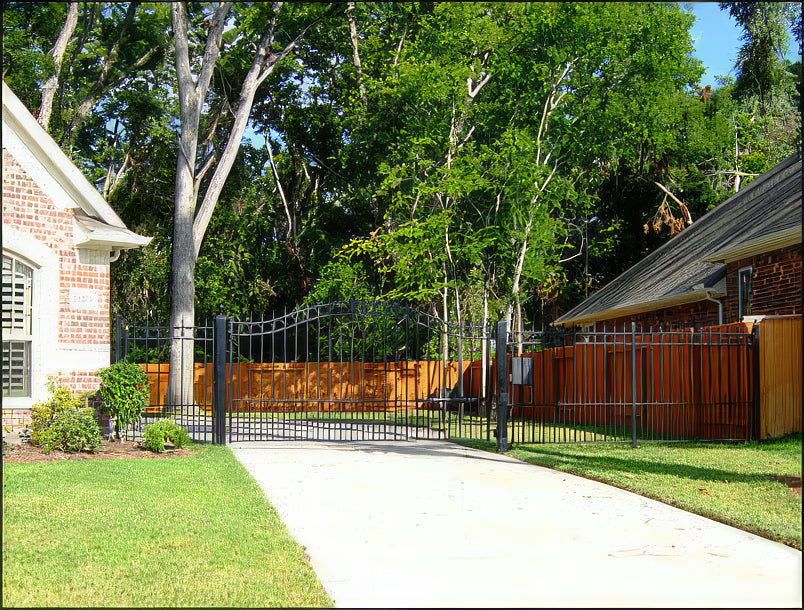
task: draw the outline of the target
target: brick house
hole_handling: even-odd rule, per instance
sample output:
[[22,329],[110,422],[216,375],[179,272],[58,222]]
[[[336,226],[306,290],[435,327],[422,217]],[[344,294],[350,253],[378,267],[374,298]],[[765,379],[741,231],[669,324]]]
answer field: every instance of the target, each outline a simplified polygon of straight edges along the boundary
[[2,215],[2,400],[3,426],[21,428],[29,421],[31,405],[47,397],[47,380],[52,375],[78,392],[97,389],[99,381],[94,372],[110,363],[110,266],[121,250],[147,245],[151,239],[129,231],[111,207],[38,123],[4,82],[2,86]]
[[802,315],[802,175],[801,150],[755,180],[745,188],[697,220],[693,224],[554,322],[557,326],[579,327],[596,331],[604,327],[620,329],[634,321],[646,328],[650,326],[663,328],[698,327],[746,321],[751,322],[765,316]]

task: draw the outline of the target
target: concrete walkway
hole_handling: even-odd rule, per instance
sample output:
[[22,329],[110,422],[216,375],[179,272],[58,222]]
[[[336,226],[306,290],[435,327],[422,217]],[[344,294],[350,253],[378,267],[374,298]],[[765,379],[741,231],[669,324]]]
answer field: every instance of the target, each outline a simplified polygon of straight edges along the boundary
[[297,540],[305,546],[321,582],[338,607],[802,607],[802,552],[607,485],[442,441],[401,441],[395,442],[324,443],[320,442],[232,443],[233,452],[259,482]]

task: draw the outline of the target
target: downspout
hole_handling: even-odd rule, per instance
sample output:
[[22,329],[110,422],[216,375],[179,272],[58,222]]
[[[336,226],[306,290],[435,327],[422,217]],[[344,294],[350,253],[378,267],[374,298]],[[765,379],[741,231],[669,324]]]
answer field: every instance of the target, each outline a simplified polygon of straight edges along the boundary
[[723,325],[723,303],[718,299],[712,297],[711,294],[715,291],[706,291],[706,300],[713,302],[717,304],[719,309],[718,313],[719,325]]

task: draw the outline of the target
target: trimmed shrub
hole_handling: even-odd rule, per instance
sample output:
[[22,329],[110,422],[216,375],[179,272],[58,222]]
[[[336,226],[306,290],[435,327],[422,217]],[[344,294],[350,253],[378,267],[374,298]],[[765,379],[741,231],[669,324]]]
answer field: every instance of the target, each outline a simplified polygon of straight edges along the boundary
[[111,416],[115,418],[115,436],[119,440],[121,431],[129,424],[138,421],[147,404],[150,396],[148,379],[146,373],[136,364],[126,361],[120,361],[108,367],[98,370],[97,374],[102,380],[99,392]]
[[182,448],[192,443],[192,442],[185,428],[177,425],[172,420],[163,420],[146,425],[143,430],[143,446],[150,451],[157,453],[162,453],[165,449],[165,442],[169,441],[174,444],[177,448]]
[[42,447],[46,451],[58,450],[73,453],[84,451],[94,453],[101,446],[101,434],[92,408],[84,407],[83,397],[75,394],[68,388],[58,385],[52,378],[47,386],[53,396],[46,400],[33,406],[31,418],[31,442]]

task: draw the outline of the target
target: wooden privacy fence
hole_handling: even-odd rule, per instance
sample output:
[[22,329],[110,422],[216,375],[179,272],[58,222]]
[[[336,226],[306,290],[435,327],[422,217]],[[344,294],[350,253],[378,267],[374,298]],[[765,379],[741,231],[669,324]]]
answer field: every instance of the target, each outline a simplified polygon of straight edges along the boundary
[[[417,405],[425,399],[437,397],[445,380],[450,387],[457,383],[459,376],[459,362],[447,362],[446,370],[440,361],[404,361],[387,363],[347,362],[258,363],[226,364],[226,373],[233,412],[272,412],[369,410],[388,410]],[[169,364],[141,364],[150,381],[150,404],[146,412],[161,412],[168,379]],[[212,386],[213,364],[196,363],[194,373],[194,401],[203,411],[212,411]],[[469,362],[463,362],[463,372],[469,368]]]
[[802,431],[802,316],[764,318],[760,323],[759,337],[760,347],[759,353],[760,385],[759,438],[777,437]]

